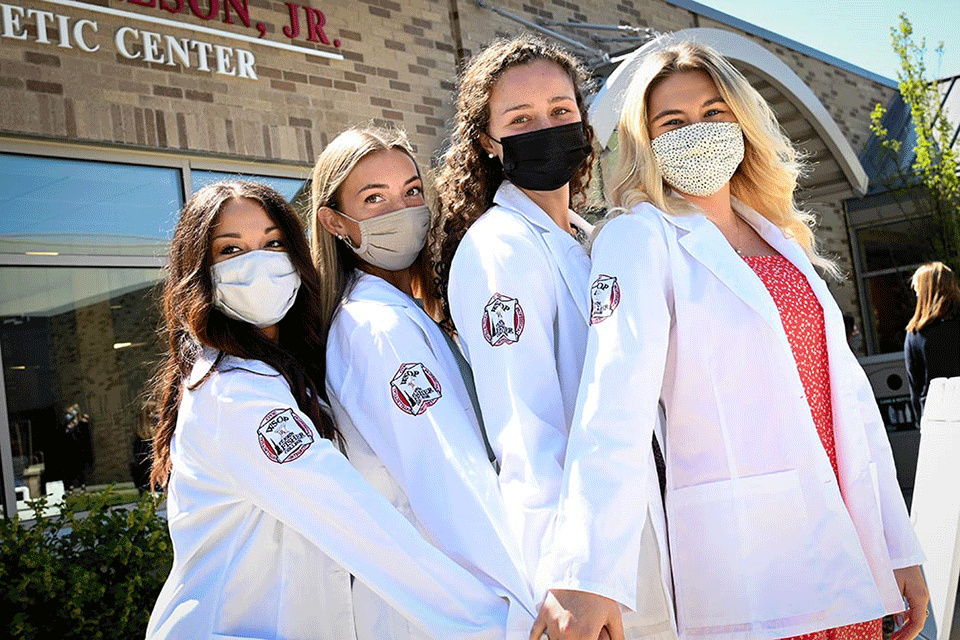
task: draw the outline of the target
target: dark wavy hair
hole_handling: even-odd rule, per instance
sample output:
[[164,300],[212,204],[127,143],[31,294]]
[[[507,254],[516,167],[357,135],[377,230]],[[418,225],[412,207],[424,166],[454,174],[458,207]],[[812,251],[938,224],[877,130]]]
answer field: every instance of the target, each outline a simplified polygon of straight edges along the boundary
[[[490,158],[481,145],[481,135],[489,133],[489,99],[493,87],[504,72],[513,67],[539,60],[554,62],[568,74],[572,83],[588,143],[594,148],[595,134],[588,121],[584,95],[591,83],[590,75],[580,61],[568,51],[538,37],[525,34],[511,38],[495,40],[470,60],[462,73],[456,103],[456,122],[450,146],[444,155],[436,177],[436,200],[439,217],[429,240],[435,275],[436,295],[441,302],[441,311],[444,327],[451,331],[455,328],[449,311],[448,289],[450,265],[457,248],[467,230],[493,203],[494,195],[504,179],[502,166],[497,158]],[[593,151],[570,182],[570,207],[581,212],[588,204],[588,192],[595,152]]]
[[[319,405],[325,399],[325,343],[319,330],[321,288],[319,278],[312,264],[303,228],[295,212],[281,195],[266,185],[242,181],[212,183],[197,191],[184,206],[171,243],[166,280],[163,287],[161,333],[166,346],[166,353],[152,382],[152,396],[160,412],[153,443],[153,456],[150,482],[154,488],[166,486],[171,468],[170,451],[184,385],[204,345],[221,351],[211,371],[215,370],[225,355],[261,361],[277,370],[288,383],[299,408],[310,418],[321,436],[341,443],[340,435],[332,420]],[[246,198],[258,202],[282,234],[287,252],[301,279],[301,284],[294,304],[279,324],[279,341],[269,340],[255,325],[229,318],[213,306],[212,257],[212,231],[225,204],[235,198]],[[190,389],[200,386],[208,377],[208,373]]]

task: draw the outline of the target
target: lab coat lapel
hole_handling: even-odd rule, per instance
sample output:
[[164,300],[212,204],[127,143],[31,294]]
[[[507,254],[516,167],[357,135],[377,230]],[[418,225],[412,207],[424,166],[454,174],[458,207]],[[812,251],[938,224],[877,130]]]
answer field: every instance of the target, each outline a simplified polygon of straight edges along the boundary
[[[515,211],[534,226],[540,233],[549,251],[556,261],[562,278],[585,323],[589,325],[589,288],[590,260],[586,251],[567,231],[562,229],[534,202],[512,183],[505,181],[498,190],[494,200],[496,204]],[[571,219],[578,223],[578,226],[589,225],[573,213]]]
[[841,488],[848,486],[869,466],[868,453],[869,449],[857,407],[857,399],[847,369],[843,351],[849,348],[846,342],[841,312],[825,282],[819,275],[800,245],[785,236],[781,230],[757,212],[734,199],[734,207],[741,217],[752,225],[766,242],[797,267],[806,278],[818,300],[823,311],[829,363],[835,439],[838,456]]
[[691,256],[702,264],[747,305],[757,313],[786,341],[786,336],[778,310],[773,300],[763,283],[746,263],[729,244],[716,226],[700,213],[686,216],[666,216],[669,221],[688,232],[679,238],[679,243]]

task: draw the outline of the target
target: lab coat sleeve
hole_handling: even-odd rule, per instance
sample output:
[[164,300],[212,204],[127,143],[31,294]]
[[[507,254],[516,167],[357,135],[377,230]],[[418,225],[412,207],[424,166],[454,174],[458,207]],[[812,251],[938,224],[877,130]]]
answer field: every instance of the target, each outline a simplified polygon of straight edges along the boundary
[[[590,327],[584,370],[568,446],[556,533],[551,552],[543,558],[537,580],[539,595],[546,589],[561,588],[592,592],[608,597],[631,609],[636,608],[637,564],[648,506],[649,484],[658,482],[651,447],[666,362],[672,317],[672,297],[667,268],[667,248],[663,228],[655,210],[642,206],[637,213],[623,214],[607,223],[594,242],[591,287],[594,300],[606,299],[614,310]],[[599,282],[608,288],[596,291]]]
[[925,557],[909,517],[898,481],[891,448],[884,424],[868,378],[852,352],[844,349],[850,372],[857,390],[857,398],[870,450],[871,460],[876,466],[879,497],[884,534],[892,565],[894,569],[923,564]]
[[[332,442],[319,436],[310,420],[300,412],[283,377],[228,370],[217,377],[217,441],[221,443],[219,467],[240,494],[265,512],[298,532],[385,599],[421,629],[435,638],[495,639],[504,638],[507,606],[504,600],[422,538],[400,513],[363,479]],[[286,433],[266,433],[266,429],[278,420],[285,421]]]
[[[526,568],[532,575],[547,544],[546,537],[553,527],[560,487],[567,434],[567,427],[555,354],[558,338],[555,334],[556,306],[553,277],[545,250],[530,236],[515,233],[508,237],[463,238],[451,268],[449,290],[451,313],[471,368],[488,438],[500,465],[499,482],[513,530],[518,539]],[[508,306],[507,326],[498,328],[498,299]]]
[[376,318],[359,318],[340,311],[330,336],[327,349],[341,355],[328,357],[327,388],[394,479],[401,485],[420,524],[430,531],[439,548],[475,575],[483,576],[497,590],[509,594],[511,605],[528,608],[527,631],[532,625],[535,611],[499,490],[497,478],[478,433],[472,407],[468,407],[451,376],[460,376],[459,368],[451,371],[433,351],[423,330],[400,310],[379,308]]

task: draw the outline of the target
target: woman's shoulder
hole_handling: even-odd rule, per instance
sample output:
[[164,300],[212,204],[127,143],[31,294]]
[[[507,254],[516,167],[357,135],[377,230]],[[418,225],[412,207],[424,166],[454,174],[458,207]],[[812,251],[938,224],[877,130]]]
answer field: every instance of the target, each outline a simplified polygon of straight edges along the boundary
[[499,247],[521,248],[527,246],[534,246],[534,242],[538,234],[532,225],[515,211],[495,203],[475,221],[466,231],[456,253],[460,253],[461,249],[477,248],[494,250]]
[[357,282],[349,294],[341,303],[332,321],[330,334],[340,337],[350,336],[359,331],[373,335],[389,334],[398,324],[402,324],[408,318],[407,307],[416,304],[388,283],[374,276],[364,275]]
[[290,395],[289,385],[283,377],[274,367],[260,360],[244,358],[214,351],[206,351],[197,361],[187,382],[187,392],[197,399],[205,398],[215,400],[244,394],[261,395]]
[[612,209],[602,221],[598,224],[593,245],[594,249],[601,245],[612,242],[617,244],[635,242],[638,235],[642,237],[657,238],[664,238],[669,228],[665,213],[651,203],[641,202],[628,209],[620,208]]

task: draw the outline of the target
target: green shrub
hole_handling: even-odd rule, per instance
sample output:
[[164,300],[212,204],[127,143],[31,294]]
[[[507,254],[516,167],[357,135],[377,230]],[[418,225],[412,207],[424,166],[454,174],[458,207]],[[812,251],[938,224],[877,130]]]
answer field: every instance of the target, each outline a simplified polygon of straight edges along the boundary
[[98,498],[86,514],[67,503],[60,517],[43,517],[44,500],[38,500],[33,505],[37,519],[35,523],[24,523],[15,518],[0,520],[0,586],[4,613],[0,613],[0,636],[16,640],[81,639],[124,639],[143,638],[150,613],[172,563],[172,548],[165,520],[157,515],[158,500],[147,495],[130,508],[110,508],[111,494],[110,490]]

